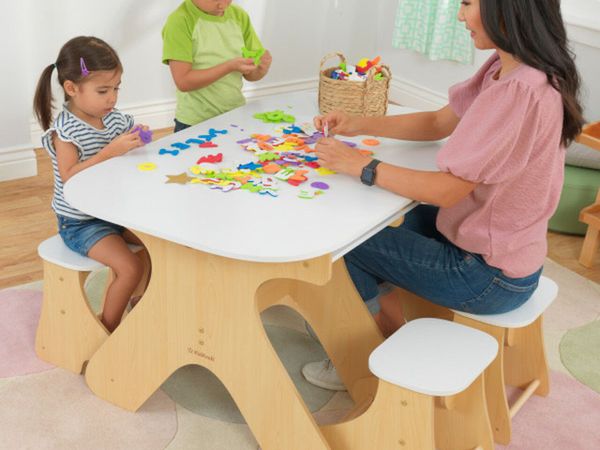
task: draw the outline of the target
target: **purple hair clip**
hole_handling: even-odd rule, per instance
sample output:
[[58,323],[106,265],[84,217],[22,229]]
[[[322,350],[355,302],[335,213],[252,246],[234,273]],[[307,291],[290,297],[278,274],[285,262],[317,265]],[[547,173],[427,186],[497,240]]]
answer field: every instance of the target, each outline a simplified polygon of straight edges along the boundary
[[89,73],[90,73],[85,64],[84,58],[82,57],[80,57],[80,61],[81,73],[82,77],[85,77],[89,75]]

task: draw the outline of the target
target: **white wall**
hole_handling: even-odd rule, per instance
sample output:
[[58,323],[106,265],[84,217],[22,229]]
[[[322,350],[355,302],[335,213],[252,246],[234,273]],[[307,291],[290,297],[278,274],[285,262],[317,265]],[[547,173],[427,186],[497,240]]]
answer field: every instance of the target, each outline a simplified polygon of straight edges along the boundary
[[[134,0],[21,0],[17,2],[2,2],[0,9],[0,39],[3,43],[0,52],[3,67],[0,86],[0,181],[35,174],[35,160],[31,149],[39,146],[40,127],[32,120],[31,104],[35,85],[42,68],[54,61],[62,44],[76,35],[95,35],[107,41],[118,51],[125,69],[119,103],[120,108],[135,115],[138,121],[156,128],[172,126],[174,107],[174,88],[168,68],[161,64],[162,41],[161,30],[167,15],[180,4],[181,0],[142,2]],[[369,31],[377,28],[377,15],[361,0],[238,0],[239,4],[248,12],[265,46],[271,50],[274,60],[271,71],[265,79],[246,87],[248,97],[284,90],[316,88],[320,58],[327,52],[352,49],[347,55],[350,60],[373,55],[377,36]],[[54,93],[57,105],[62,104],[62,92],[57,88]],[[8,154],[12,160],[11,166],[7,164]]]
[[29,36],[22,31],[29,27],[25,20],[29,15],[29,1],[19,2],[3,2],[0,17],[0,37],[2,41],[0,48],[0,62],[2,70],[0,72],[0,180],[21,177],[36,173],[35,155],[29,142],[29,121],[31,114],[31,106],[32,90],[28,81],[31,70],[30,46],[25,44],[29,42]]
[[[172,125],[174,106],[174,87],[167,67],[161,64],[162,41],[160,33],[167,15],[180,4],[180,0],[141,2],[133,0],[21,0],[17,2],[2,2],[0,9],[0,59],[3,69],[0,74],[0,180],[36,175],[35,160],[32,148],[39,147],[40,128],[32,119],[31,106],[34,88],[42,68],[54,61],[61,45],[71,37],[82,34],[99,36],[114,46],[120,54],[125,69],[119,107],[155,129]],[[250,15],[260,37],[273,54],[274,62],[269,76],[257,83],[249,84],[244,88],[248,97],[284,91],[316,88],[319,62],[326,53],[344,51],[350,63],[364,57],[381,56],[393,71],[392,99],[418,108],[434,108],[446,102],[448,86],[471,76],[490,52],[477,52],[473,67],[446,61],[433,62],[414,52],[391,48],[392,30],[398,0],[379,0],[376,4],[361,0],[237,0]],[[588,27],[598,21],[598,15],[581,13],[580,7],[600,3],[600,0],[564,0],[564,4],[577,6],[570,13],[576,26],[569,26],[569,32],[580,41],[573,44],[578,57],[577,62],[587,89],[584,99],[588,120],[600,118],[600,32]],[[55,97],[59,106],[62,100],[62,91],[56,90]]]
[[[393,70],[392,99],[413,107],[434,109],[442,105],[447,101],[447,91],[450,86],[471,76],[489,55],[489,51],[476,51],[473,66],[447,61],[432,61],[413,51],[393,48],[391,44],[394,21],[398,0],[382,0],[379,4],[378,16],[380,25],[377,42],[378,52]],[[567,25],[568,33],[572,40],[571,45],[576,54],[576,62],[583,81],[583,93],[582,97],[587,120],[600,120],[600,47],[600,0],[564,0],[563,10],[566,4],[575,8],[563,14],[573,23]],[[585,12],[586,7],[591,8],[588,12],[586,21],[577,21]]]

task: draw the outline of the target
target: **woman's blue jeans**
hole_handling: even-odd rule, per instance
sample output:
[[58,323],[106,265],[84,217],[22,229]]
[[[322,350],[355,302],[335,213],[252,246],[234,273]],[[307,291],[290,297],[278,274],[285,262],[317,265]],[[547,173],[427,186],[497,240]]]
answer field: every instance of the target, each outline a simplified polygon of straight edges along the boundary
[[403,224],[396,228],[386,228],[345,255],[345,262],[352,280],[363,300],[368,301],[378,296],[380,283],[388,282],[445,307],[476,314],[493,314],[507,312],[520,306],[531,296],[538,284],[541,268],[531,275],[521,278],[509,278],[499,269],[488,265],[480,255],[467,252],[454,245],[438,232],[435,225],[438,208],[430,205],[420,205],[408,213]]

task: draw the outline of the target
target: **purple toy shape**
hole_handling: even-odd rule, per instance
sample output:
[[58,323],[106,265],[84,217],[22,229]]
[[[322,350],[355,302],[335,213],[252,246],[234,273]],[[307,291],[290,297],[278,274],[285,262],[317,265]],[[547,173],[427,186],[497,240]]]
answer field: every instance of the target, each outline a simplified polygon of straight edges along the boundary
[[141,139],[144,144],[148,144],[148,143],[152,142],[152,131],[150,130],[144,130],[141,125],[137,125],[137,126],[133,128],[132,132],[138,132]]
[[329,189],[329,185],[327,183],[318,181],[312,183],[311,186],[312,187],[316,189],[325,190]]

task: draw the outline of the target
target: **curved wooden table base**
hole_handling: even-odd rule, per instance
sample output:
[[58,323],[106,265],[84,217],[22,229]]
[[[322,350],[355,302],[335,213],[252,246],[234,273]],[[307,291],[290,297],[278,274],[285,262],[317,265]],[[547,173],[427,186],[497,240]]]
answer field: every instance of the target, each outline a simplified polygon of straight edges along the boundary
[[323,449],[330,448],[270,343],[260,319],[260,312],[273,304],[286,304],[297,310],[310,321],[356,400],[371,393],[376,384],[360,382],[374,377],[368,371],[368,355],[383,340],[364,305],[359,299],[342,261],[332,264],[329,256],[305,261],[285,263],[259,263],[230,259],[202,252],[141,233],[136,233],[148,249],[152,263],[152,276],[143,299],[95,354],[87,366],[86,379],[91,390],[100,397],[127,410],[136,411],[180,366],[198,364],[210,370],[224,383],[263,449]]

